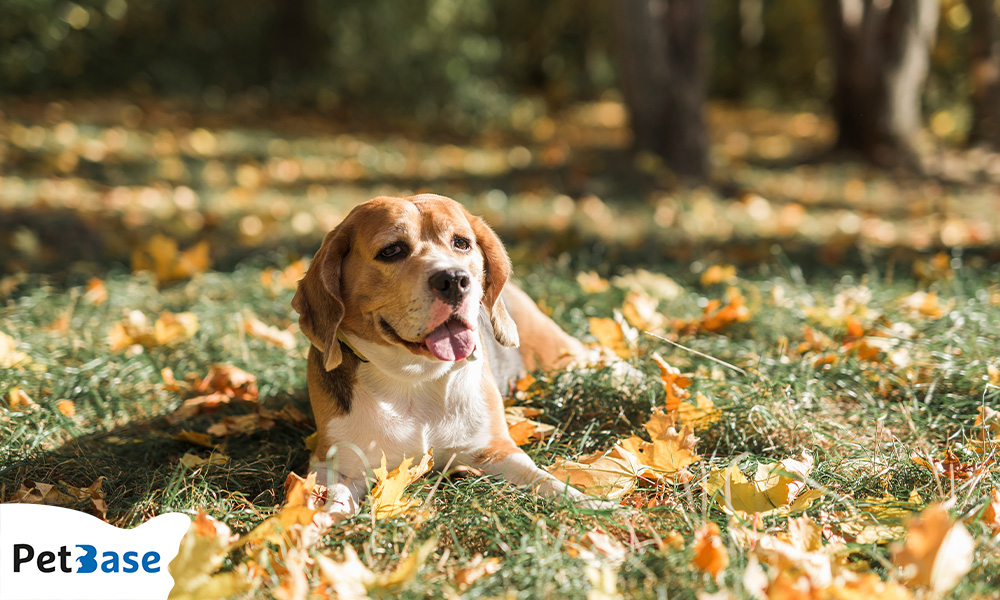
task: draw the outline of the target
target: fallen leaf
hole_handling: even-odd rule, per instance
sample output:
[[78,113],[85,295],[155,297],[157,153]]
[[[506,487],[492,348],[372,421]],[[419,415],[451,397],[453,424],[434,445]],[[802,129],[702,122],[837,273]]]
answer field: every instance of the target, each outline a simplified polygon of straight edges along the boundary
[[928,292],[918,291],[904,297],[900,300],[900,304],[905,308],[910,311],[911,315],[934,319],[938,319],[948,312],[950,312],[954,305],[954,299],[943,305],[942,305],[936,292]]
[[216,574],[229,550],[231,544],[239,537],[232,534],[226,525],[201,512],[193,521],[188,531],[181,541],[178,553],[168,565],[168,571],[175,582],[168,596],[168,600],[220,600],[251,589],[256,586],[254,580],[247,573],[244,565],[238,565],[234,571]]
[[664,386],[666,397],[665,405],[667,413],[673,413],[679,409],[681,402],[689,397],[690,393],[685,388],[689,387],[693,382],[691,373],[681,373],[677,368],[672,366],[657,353],[653,353],[652,356],[659,368],[661,380]]
[[971,568],[975,546],[974,541],[962,523],[952,521],[946,509],[940,503],[930,506],[912,519],[907,529],[907,534],[901,545],[897,545],[893,553],[893,563],[899,568],[903,580],[910,584],[928,588],[934,596],[940,596],[955,586]]
[[297,344],[295,333],[291,330],[286,329],[282,330],[264,323],[251,314],[244,314],[244,329],[246,333],[252,337],[259,339],[277,347],[287,350],[294,350]]
[[630,290],[626,296],[622,308],[623,317],[629,324],[637,329],[655,331],[662,329],[666,319],[658,312],[659,301],[642,290]]
[[535,409],[523,407],[510,406],[505,408],[505,417],[509,433],[516,445],[521,446],[533,440],[543,440],[556,428],[552,425],[541,423],[530,419],[531,416],[536,416],[541,413]]
[[91,278],[86,285],[85,291],[82,300],[84,303],[96,306],[100,305],[107,301],[108,297],[108,291],[103,281],[97,278]]
[[433,465],[432,451],[430,451],[422,457],[420,464],[410,468],[414,457],[406,457],[397,468],[388,473],[386,466],[386,458],[383,453],[381,467],[373,469],[377,482],[371,493],[371,501],[373,513],[376,519],[392,518],[401,514],[418,504],[418,500],[410,499],[404,499],[402,495],[407,486],[424,475]]
[[906,521],[919,507],[913,503],[900,501],[888,494],[881,498],[870,497],[854,500],[852,513],[834,513],[834,516],[841,520],[836,524],[841,533],[849,539],[859,544],[877,544],[899,539],[904,535]]
[[[391,591],[397,589],[414,580],[420,567],[433,552],[437,545],[438,539],[434,536],[424,542],[400,560],[395,569],[378,577],[379,585]],[[430,454],[426,454],[421,466],[430,459]],[[432,459],[426,468],[429,468],[433,463]]]
[[653,442],[646,442],[635,435],[621,442],[622,447],[636,456],[640,463],[649,468],[648,474],[658,479],[670,479],[683,469],[702,458],[694,452],[697,439],[688,425],[679,431],[675,428],[673,416],[657,408],[645,426]]
[[228,463],[230,457],[220,452],[214,452],[208,456],[210,457],[204,458],[192,453],[186,453],[178,463],[190,469],[195,469],[206,465],[210,466],[217,465],[224,465]]
[[721,412],[715,408],[714,403],[706,396],[700,392],[696,394],[696,403],[692,404],[688,402],[680,402],[677,409],[677,418],[679,422],[696,427],[701,427],[715,422],[719,419]]
[[712,265],[703,272],[700,278],[700,282],[703,287],[707,287],[713,285],[721,283],[733,283],[736,278],[736,268],[731,265]]
[[172,437],[180,441],[184,441],[208,448],[215,448],[215,444],[212,443],[211,436],[205,433],[196,432],[188,430],[183,430],[173,435]]
[[15,503],[42,504],[69,507],[74,507],[83,502],[89,500],[95,515],[104,520],[108,509],[102,489],[102,485],[105,477],[99,477],[88,488],[79,488],[60,481],[58,486],[46,483],[24,480],[19,489],[9,501]]
[[680,296],[685,290],[671,278],[663,274],[650,272],[644,269],[639,269],[634,272],[615,277],[611,280],[611,284],[620,289],[644,291],[659,300],[673,300]]
[[578,541],[565,543],[570,556],[581,558],[589,562],[609,562],[616,566],[622,565],[627,555],[627,550],[625,546],[601,529],[595,526]]
[[72,418],[76,413],[75,405],[73,401],[65,399],[56,401],[56,407],[59,412],[64,416]]
[[695,552],[692,562],[697,568],[710,574],[715,578],[728,566],[729,562],[728,552],[723,543],[718,526],[710,522],[704,525],[695,532]]
[[632,354],[623,329],[621,324],[613,318],[601,318],[591,317],[588,319],[591,334],[596,338],[599,345],[610,350],[619,357],[625,359],[629,358]]
[[157,345],[173,345],[191,339],[198,330],[199,326],[197,316],[192,312],[174,313],[165,312],[154,322],[154,340]]
[[324,555],[320,554],[314,556],[322,581],[330,586],[334,597],[340,600],[365,600],[369,598],[368,589],[376,584],[377,576],[363,564],[350,544],[344,544],[343,549],[344,557],[343,561],[336,561]]
[[308,261],[304,259],[300,259],[288,265],[285,269],[279,270],[272,268],[265,269],[261,274],[261,278],[262,284],[267,288],[272,289],[284,289],[291,290],[296,289],[299,281],[303,278],[308,267]]
[[184,251],[180,251],[176,240],[159,234],[152,236],[146,244],[134,250],[132,256],[132,272],[144,271],[151,271],[159,285],[186,278],[205,271],[210,267],[209,247],[207,241],[202,241]]
[[0,368],[13,368],[25,365],[29,363],[30,359],[28,355],[17,350],[17,343],[12,337],[1,331],[0,332]]
[[196,382],[195,387],[196,391],[203,393],[207,392],[222,393],[231,398],[246,401],[256,401],[258,397],[258,390],[255,376],[235,366],[226,364],[214,365],[204,378]]
[[476,553],[468,563],[456,572],[452,579],[452,583],[457,586],[462,591],[479,579],[486,575],[498,572],[501,568],[501,563],[499,558],[493,557],[485,559],[481,553]]
[[165,312],[158,317],[152,328],[149,325],[148,319],[142,311],[132,310],[127,313],[124,319],[114,324],[108,334],[107,340],[112,350],[116,352],[134,345],[140,345],[147,348],[162,345],[173,345],[190,339],[198,331],[198,321],[196,315],[188,312],[176,314]]
[[611,288],[609,282],[601,277],[593,270],[588,272],[581,272],[577,274],[576,281],[584,292],[588,294],[602,293]]
[[767,516],[800,512],[806,510],[814,501],[823,496],[820,490],[809,490],[802,493],[806,486],[805,481],[812,469],[813,460],[809,452],[803,452],[803,460],[785,459],[777,463],[759,464],[751,482],[743,475],[735,461],[723,470],[714,468],[703,486],[707,493],[723,511],[743,517],[756,514]]
[[979,518],[979,520],[989,528],[994,535],[1000,535],[1000,489],[994,488],[991,492]]
[[20,389],[20,385],[11,387],[8,393],[7,404],[6,408],[13,412],[27,413],[38,408],[38,404],[33,401],[27,393]]
[[607,563],[596,563],[588,562],[585,567],[585,571],[589,582],[591,586],[587,593],[587,600],[621,600],[625,597],[618,590],[617,584],[618,580],[618,569],[615,565]]
[[648,470],[633,453],[625,449],[620,445],[616,445],[607,453],[597,453],[580,458],[578,462],[568,461],[558,457],[549,470],[552,476],[559,480],[579,488],[589,495],[613,499],[617,499],[627,495],[635,489],[638,479]]

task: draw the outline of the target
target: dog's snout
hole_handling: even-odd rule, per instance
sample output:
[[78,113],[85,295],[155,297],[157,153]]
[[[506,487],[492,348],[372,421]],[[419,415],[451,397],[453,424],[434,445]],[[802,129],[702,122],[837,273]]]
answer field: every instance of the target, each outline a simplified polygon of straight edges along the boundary
[[436,296],[450,304],[456,305],[462,301],[468,294],[471,287],[471,275],[463,269],[446,269],[435,273],[430,277],[429,282],[430,287]]

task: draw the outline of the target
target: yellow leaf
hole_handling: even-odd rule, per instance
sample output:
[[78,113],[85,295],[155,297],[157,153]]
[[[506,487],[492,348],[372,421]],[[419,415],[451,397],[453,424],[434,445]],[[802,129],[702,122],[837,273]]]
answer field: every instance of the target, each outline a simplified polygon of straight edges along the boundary
[[900,568],[903,579],[910,584],[929,588],[933,595],[940,596],[955,586],[971,568],[975,546],[973,538],[961,523],[952,521],[946,509],[941,504],[935,504],[924,510],[910,522],[903,544],[897,546],[893,554],[893,563]]
[[86,290],[82,298],[83,302],[95,306],[100,305],[107,301],[108,297],[107,289],[103,281],[97,278],[91,278],[86,285]]
[[1000,535],[1000,489],[994,488],[991,492],[988,501],[978,519],[985,524],[991,530],[994,535]]
[[837,513],[833,515],[841,519],[838,526],[842,533],[862,545],[882,543],[901,538],[905,530],[905,522],[919,507],[909,502],[901,502],[891,495],[887,494],[881,498],[863,498],[855,501],[852,505],[858,509],[852,514]]
[[143,246],[134,250],[132,256],[132,268],[133,272],[144,270],[152,272],[159,285],[180,279],[184,279],[208,269],[210,265],[209,248],[207,241],[200,242],[185,251],[180,252],[176,241],[160,234],[156,234]]
[[369,598],[368,589],[376,585],[377,576],[363,564],[350,544],[345,544],[343,548],[344,554],[344,560],[338,562],[324,555],[316,555],[315,558],[322,581],[332,587],[333,596],[339,600],[365,600]]
[[0,332],[0,368],[12,368],[30,363],[30,358],[24,353],[17,350],[17,343],[12,337],[1,331]]
[[566,461],[559,457],[549,470],[553,477],[581,489],[589,495],[614,499],[622,498],[635,490],[637,479],[649,469],[642,465],[634,454],[617,444],[608,453],[597,453],[581,458],[578,462]]
[[601,277],[594,271],[578,273],[576,279],[582,290],[588,294],[600,293],[606,291],[611,288],[609,282]]
[[505,417],[509,433],[516,445],[521,446],[533,440],[541,440],[546,438],[556,427],[542,423],[527,418],[538,414],[537,410],[514,406],[505,407]]
[[752,481],[748,480],[739,469],[735,461],[724,470],[714,469],[703,486],[708,494],[723,511],[743,517],[755,514],[767,516],[800,512],[808,508],[814,501],[823,495],[819,490],[810,490],[803,493],[806,479],[813,466],[813,459],[809,453],[803,452],[803,460],[785,459],[777,463],[759,465]]
[[736,276],[736,268],[731,265],[713,265],[705,270],[702,274],[700,280],[701,285],[705,287],[720,283],[732,283]]
[[690,392],[685,389],[691,385],[693,381],[691,373],[681,373],[677,368],[672,366],[657,353],[653,353],[652,357],[658,366],[660,371],[660,375],[666,394],[666,398],[665,405],[667,413],[673,413],[679,409],[682,402],[690,396]]
[[225,465],[229,460],[228,456],[220,452],[214,452],[207,458],[203,458],[192,453],[187,453],[180,459],[179,463],[187,468],[194,469],[206,465]]
[[247,334],[277,347],[287,350],[292,350],[296,348],[296,338],[294,333],[290,330],[283,330],[276,327],[265,324],[250,313],[244,315],[244,329]]
[[713,402],[703,394],[699,392],[696,396],[696,404],[692,404],[687,402],[680,402],[678,406],[678,420],[682,423],[694,426],[704,426],[715,422],[719,419],[720,413],[715,407]]
[[571,556],[581,558],[589,562],[609,562],[615,565],[621,565],[625,560],[627,553],[626,547],[595,525],[579,542],[567,542],[566,547]]
[[405,512],[418,503],[415,499],[403,499],[403,492],[408,485],[422,476],[433,466],[432,450],[423,456],[420,463],[414,467],[410,467],[413,461],[413,457],[406,457],[398,467],[391,472],[386,470],[386,458],[383,452],[381,468],[372,469],[378,481],[371,493],[372,509],[376,519],[381,519],[395,517]]
[[585,568],[586,575],[591,586],[587,594],[587,600],[621,600],[625,597],[618,590],[617,586],[618,574],[618,566],[605,562],[598,563],[588,562]]
[[[437,545],[437,537],[431,537],[401,560],[393,571],[381,575],[378,579],[379,586],[391,589],[400,587],[414,580],[420,567],[433,552]],[[429,458],[429,454],[425,456],[425,460]]]
[[942,305],[936,292],[928,292],[918,291],[901,299],[902,306],[910,311],[912,315],[924,317],[932,319],[938,319],[952,309],[954,305],[954,299],[943,305]]
[[713,523],[707,523],[695,533],[695,554],[692,561],[695,566],[717,578],[720,574],[729,564],[728,552],[723,543],[718,526]]
[[7,407],[10,411],[26,413],[39,407],[20,387],[15,385],[8,391]]
[[255,583],[247,574],[242,564],[234,571],[215,575],[229,550],[231,544],[236,538],[225,524],[219,522],[202,512],[193,520],[190,528],[181,541],[178,553],[168,565],[168,570],[175,583],[168,596],[168,600],[213,600],[225,598],[253,588]]
[[499,558],[492,557],[485,560],[481,553],[477,553],[465,566],[458,570],[452,578],[452,582],[461,590],[463,590],[482,577],[486,575],[495,573],[501,569],[501,563]]
[[634,327],[643,330],[656,330],[661,329],[664,323],[664,318],[658,311],[659,301],[642,290],[633,290],[628,292],[622,307],[622,313],[627,322]]
[[304,438],[304,444],[306,448],[310,451],[314,451],[316,447],[318,439],[318,432],[314,432]]
[[192,338],[199,328],[197,316],[192,312],[174,313],[165,312],[154,322],[153,339],[157,345],[172,345]]
[[599,345],[609,349],[621,358],[629,358],[631,355],[622,326],[616,320],[609,318],[602,318],[590,317],[589,322],[590,330],[591,334],[595,336]]
[[195,444],[208,448],[215,448],[216,445],[212,443],[210,435],[203,433],[187,430],[183,430],[172,436],[175,439]]
[[75,416],[75,405],[73,401],[65,399],[57,400],[56,404],[57,410],[62,414],[67,417],[71,417]]
[[645,427],[653,442],[646,442],[634,436],[620,443],[622,447],[635,455],[641,464],[650,468],[649,474],[658,479],[671,477],[689,465],[701,459],[694,451],[698,439],[688,425],[677,432],[673,416],[656,408]]

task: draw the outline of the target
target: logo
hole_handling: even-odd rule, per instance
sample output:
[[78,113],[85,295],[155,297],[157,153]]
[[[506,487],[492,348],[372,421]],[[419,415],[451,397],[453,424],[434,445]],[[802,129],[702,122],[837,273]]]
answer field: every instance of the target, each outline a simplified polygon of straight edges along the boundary
[[119,529],[85,513],[59,507],[30,504],[1,504],[0,509],[0,600],[166,599],[173,584],[166,565],[177,555],[180,541],[190,525],[190,517],[177,513],[161,515],[133,529]]

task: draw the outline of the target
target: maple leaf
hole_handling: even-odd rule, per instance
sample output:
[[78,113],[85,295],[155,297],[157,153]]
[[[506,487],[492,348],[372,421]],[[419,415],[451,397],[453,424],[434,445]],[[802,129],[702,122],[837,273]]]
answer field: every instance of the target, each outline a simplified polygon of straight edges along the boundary
[[628,323],[637,329],[654,331],[662,329],[666,319],[658,311],[659,301],[642,290],[630,290],[626,296],[622,308],[622,315]]
[[343,546],[344,557],[343,561],[336,561],[324,555],[315,555],[315,559],[322,581],[331,587],[334,597],[340,600],[365,600],[369,599],[368,590],[376,584],[378,577],[362,563],[353,547],[349,543]]
[[657,479],[674,478],[682,469],[701,459],[694,451],[697,440],[690,426],[684,426],[678,433],[673,415],[665,413],[660,409],[655,409],[645,427],[653,442],[646,442],[635,436],[621,442],[622,447],[636,456],[639,462],[650,469],[648,473]]
[[925,458],[916,453],[911,453],[911,460],[916,463],[926,468],[939,477],[958,480],[967,479],[973,476],[980,468],[985,466],[985,463],[976,464],[964,463],[955,455],[950,451],[948,451],[943,461],[932,457]]
[[451,580],[460,590],[463,590],[482,577],[486,575],[498,572],[502,566],[499,558],[493,557],[485,559],[481,553],[476,553],[469,562],[455,573]]
[[728,566],[729,562],[728,552],[723,544],[719,528],[715,523],[708,522],[695,532],[695,552],[692,562],[697,568],[710,574],[715,578]]
[[30,357],[26,354],[17,350],[17,343],[13,338],[0,330],[0,368],[13,368],[25,365],[30,362]]
[[236,400],[244,402],[255,402],[258,398],[258,389],[255,376],[232,365],[215,365],[209,371],[204,378],[195,381],[194,390],[203,394],[184,401],[174,412],[166,416],[167,421],[173,425],[191,417],[213,411]]
[[805,481],[814,464],[809,452],[803,452],[803,460],[785,459],[777,463],[759,464],[752,481],[747,479],[739,469],[735,461],[723,470],[714,468],[703,486],[707,493],[723,511],[743,517],[753,514],[767,516],[800,512],[807,509],[814,501],[823,496],[820,490],[809,490],[802,493],[806,486]]
[[987,526],[991,530],[994,535],[1000,535],[1000,489],[994,488],[990,494],[988,500],[978,519]]
[[596,338],[599,345],[610,350],[617,356],[624,359],[629,358],[633,353],[632,348],[634,344],[634,335],[630,336],[617,319],[590,317],[588,320],[591,334]]
[[557,458],[549,470],[553,477],[581,489],[588,495],[616,499],[626,496],[634,490],[638,480],[649,468],[641,464],[635,454],[627,450],[620,445],[616,445],[607,453],[597,453],[580,458],[577,462]]
[[96,479],[88,488],[81,488],[69,485],[64,482],[59,482],[58,488],[56,485],[28,480],[23,481],[19,489],[9,501],[13,503],[40,504],[69,507],[74,507],[85,501],[90,501],[95,516],[105,521],[108,508],[102,488],[105,477],[101,476]]
[[660,375],[666,394],[666,409],[669,414],[678,410],[682,401],[688,398],[691,394],[685,388],[689,387],[692,383],[693,373],[681,373],[677,368],[672,366],[668,363],[657,353],[653,353],[652,358],[659,367]]
[[294,350],[297,345],[295,333],[290,329],[286,329],[282,330],[264,323],[251,314],[247,313],[244,316],[244,331],[250,336],[266,342],[274,346],[287,350]]
[[899,568],[902,577],[907,583],[928,588],[934,596],[940,596],[955,586],[964,575],[971,569],[975,544],[972,537],[961,523],[952,521],[946,508],[938,503],[930,506],[912,519],[907,529],[905,540],[894,549],[892,561]]
[[232,534],[227,526],[201,511],[193,521],[188,531],[181,540],[178,553],[168,565],[168,570],[175,583],[168,596],[168,600],[213,600],[225,598],[253,588],[255,584],[253,578],[249,577],[245,565],[238,565],[235,570],[226,573],[216,574],[237,536]]
[[428,451],[422,458],[418,465],[411,467],[414,457],[405,457],[399,466],[391,472],[387,472],[385,455],[383,452],[381,467],[372,470],[377,478],[377,482],[371,493],[372,508],[375,519],[391,518],[400,515],[419,503],[413,499],[405,499],[401,496],[407,486],[424,475],[433,465],[432,451]]
[[516,445],[521,446],[533,440],[542,440],[555,430],[554,426],[535,421],[529,418],[541,414],[537,409],[522,407],[510,406],[505,408],[505,417],[509,433]]
[[172,281],[189,278],[208,269],[211,263],[208,242],[203,240],[185,251],[180,251],[176,240],[159,234],[154,234],[146,244],[134,250],[132,254],[132,272],[150,271],[161,286]]

